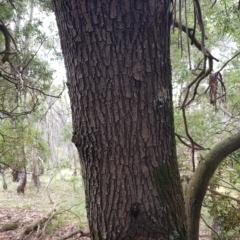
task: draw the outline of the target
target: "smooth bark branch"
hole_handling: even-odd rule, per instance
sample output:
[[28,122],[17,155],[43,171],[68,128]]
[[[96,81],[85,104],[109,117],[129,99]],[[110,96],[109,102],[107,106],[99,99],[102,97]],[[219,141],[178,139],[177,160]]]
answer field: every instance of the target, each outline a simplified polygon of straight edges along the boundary
[[188,224],[188,228],[190,239],[198,239],[199,229],[199,222],[202,203],[208,187],[211,178],[221,162],[230,154],[240,148],[240,132],[239,132],[224,140],[215,146],[199,164],[192,178],[187,186],[185,193],[185,206]]

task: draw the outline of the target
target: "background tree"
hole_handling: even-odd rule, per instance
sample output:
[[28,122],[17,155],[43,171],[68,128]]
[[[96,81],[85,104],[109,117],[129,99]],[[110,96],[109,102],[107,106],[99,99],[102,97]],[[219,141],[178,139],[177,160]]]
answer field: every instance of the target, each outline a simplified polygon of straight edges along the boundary
[[[39,159],[45,160],[48,152],[44,140],[39,134],[43,131],[38,128],[38,123],[41,119],[40,115],[45,113],[41,109],[46,98],[51,96],[50,89],[53,79],[53,71],[44,57],[43,53],[50,52],[49,48],[51,45],[51,37],[47,38],[46,34],[43,30],[43,23],[40,18],[41,12],[41,8],[36,8],[38,1],[4,1],[1,3],[0,16],[0,30],[2,34],[0,36],[0,46],[3,50],[0,54],[1,61],[0,74],[1,81],[0,92],[0,118],[1,124],[0,129],[1,137],[0,135],[1,169],[3,170],[7,167],[12,167],[16,182],[19,178],[18,173],[24,169],[24,179],[23,183],[26,183],[26,169],[27,165],[32,172],[32,176],[36,186],[39,188],[39,177],[41,172],[39,168]],[[45,51],[39,52],[41,47]],[[24,192],[24,190],[23,184],[21,188]],[[37,108],[39,112],[36,113]]]

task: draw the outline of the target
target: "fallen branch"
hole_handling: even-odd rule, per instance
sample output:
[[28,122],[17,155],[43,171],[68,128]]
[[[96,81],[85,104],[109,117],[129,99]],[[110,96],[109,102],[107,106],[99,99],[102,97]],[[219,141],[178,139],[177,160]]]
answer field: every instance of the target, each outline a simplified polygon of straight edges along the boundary
[[0,232],[8,231],[10,230],[14,230],[18,228],[19,224],[18,225],[19,219],[15,220],[12,220],[2,225],[1,230],[0,228]]
[[79,239],[83,237],[90,237],[91,235],[89,232],[85,233],[81,230],[79,230],[81,229],[77,230],[73,232],[62,238],[61,239],[61,240],[65,240],[70,238],[79,233],[82,235],[80,236]]
[[203,217],[201,215],[201,218],[205,224],[210,230],[211,228],[211,232],[212,231],[219,237],[217,238],[221,240],[220,236],[219,235],[215,229],[214,229],[208,224],[207,223]]
[[18,240],[23,240],[25,235],[30,233],[31,232],[35,230],[38,230],[42,228],[44,231],[41,233],[44,234],[46,227],[47,223],[52,219],[55,214],[56,209],[56,205],[54,205],[54,207],[44,216],[30,224],[25,226],[22,230],[18,238]]

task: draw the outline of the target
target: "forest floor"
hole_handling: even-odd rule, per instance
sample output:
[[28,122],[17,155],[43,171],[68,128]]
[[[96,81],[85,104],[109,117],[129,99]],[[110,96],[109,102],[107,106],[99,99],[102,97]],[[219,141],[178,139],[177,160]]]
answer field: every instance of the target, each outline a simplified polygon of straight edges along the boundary
[[[17,183],[12,182],[10,172],[6,174],[6,178],[8,186],[8,190],[3,190],[0,184],[0,240],[17,240],[26,226],[38,221],[43,224],[37,224],[35,229],[25,234],[23,240],[43,240],[80,239],[81,233],[86,233],[88,232],[84,199],[85,200],[82,180],[79,173],[77,176],[73,176],[72,171],[64,169],[60,172],[47,172],[40,178],[41,184],[39,191],[32,185],[30,177],[29,177],[24,194],[18,194],[16,190],[17,188]],[[208,240],[209,236],[206,231],[201,231],[199,240]],[[12,224],[17,228],[7,231],[2,230],[10,223]],[[66,237],[72,233],[81,230],[82,232],[67,238]],[[85,237],[81,237],[81,240],[88,240],[91,238]],[[48,219],[42,218],[47,216]],[[43,223],[43,219],[47,220]],[[54,209],[56,211],[50,211]]]
[[[0,186],[0,240],[17,240],[25,227],[35,222],[39,221],[34,230],[24,235],[24,239],[58,240],[62,239],[75,231],[81,230],[83,233],[87,233],[87,222],[85,210],[83,187],[81,177],[72,175],[72,171],[68,170],[63,170],[60,175],[58,171],[45,174],[40,178],[42,184],[38,192],[29,179],[24,194],[18,194],[16,190],[17,188],[17,183],[12,182],[10,173],[6,174],[8,189],[4,191]],[[78,239],[82,233],[79,233],[66,239]],[[80,238],[83,240],[91,239],[86,237]],[[4,231],[9,228],[14,228],[16,229]]]
[[[32,207],[23,210],[19,209],[13,209],[5,207],[0,207],[0,226],[4,226],[6,223],[10,222],[12,223],[17,220],[17,228],[13,230],[5,231],[0,232],[0,240],[18,240],[21,233],[24,228],[24,226],[30,224],[43,216],[43,213],[39,209]],[[80,228],[77,225],[69,220],[63,224],[65,225],[55,226],[53,230],[49,232],[48,228],[52,228],[52,220],[47,227],[45,234],[41,236],[37,234],[37,230],[32,232],[25,235],[24,239],[29,239],[54,240],[58,240],[63,239]],[[71,237],[66,239],[79,239],[82,233],[78,233]],[[88,240],[91,238],[86,237],[82,237],[81,240]],[[80,229],[84,232],[87,232],[87,228]]]

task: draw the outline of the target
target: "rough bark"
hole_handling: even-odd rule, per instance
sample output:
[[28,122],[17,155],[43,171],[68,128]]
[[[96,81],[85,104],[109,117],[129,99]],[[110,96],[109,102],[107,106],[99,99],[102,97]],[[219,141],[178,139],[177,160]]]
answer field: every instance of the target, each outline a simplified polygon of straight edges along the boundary
[[7,183],[5,177],[4,169],[0,169],[0,173],[2,176],[2,185],[4,190],[8,189],[7,188]]
[[12,173],[11,171],[12,176],[12,180],[13,182],[17,182],[18,180],[18,168],[15,166],[12,167]]
[[73,141],[79,151],[85,188],[87,213],[92,239],[156,239],[160,240],[175,239],[182,240],[186,238],[184,204],[176,157],[176,151],[174,135],[171,83],[170,40],[170,0],[112,0],[84,1],[71,0],[65,1],[53,0],[67,74],[67,83],[71,102],[73,122]]
[[210,180],[220,163],[231,153],[235,151],[240,148],[240,132],[239,132],[224,140],[218,144],[206,155],[205,159],[200,162],[192,178],[187,186],[185,194],[185,206],[187,218],[188,231],[189,235],[189,239],[196,240],[198,239],[199,231],[199,222],[201,210],[202,202],[206,193]]
[[21,168],[18,172],[18,181],[17,192],[20,193],[24,193],[27,180],[27,175],[26,170],[25,168]]
[[39,160],[34,159],[33,161],[32,172],[32,180],[34,185],[37,189],[38,192],[39,190],[39,189],[41,185],[40,178],[41,173],[42,175],[42,169],[41,169],[39,164]]
[[34,185],[37,189],[38,192],[40,187],[41,182],[40,184],[40,179],[39,174],[38,174],[34,172],[32,175],[32,180]]

